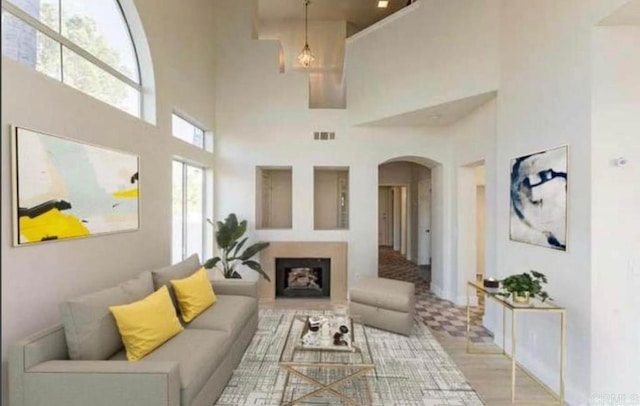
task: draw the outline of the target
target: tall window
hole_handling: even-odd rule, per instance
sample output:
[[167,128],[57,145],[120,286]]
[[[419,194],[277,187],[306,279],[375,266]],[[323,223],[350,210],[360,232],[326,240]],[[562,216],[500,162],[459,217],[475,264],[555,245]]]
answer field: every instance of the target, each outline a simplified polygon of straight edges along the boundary
[[2,0],[2,55],[13,59],[66,84],[137,117],[141,117],[141,84],[138,60],[127,22],[117,0],[88,1],[83,0]]
[[207,174],[205,168],[189,164],[174,159],[173,164],[173,234],[172,259],[175,264],[196,252],[203,261],[208,253],[207,247],[208,235],[208,227],[206,220],[208,210],[207,191]]

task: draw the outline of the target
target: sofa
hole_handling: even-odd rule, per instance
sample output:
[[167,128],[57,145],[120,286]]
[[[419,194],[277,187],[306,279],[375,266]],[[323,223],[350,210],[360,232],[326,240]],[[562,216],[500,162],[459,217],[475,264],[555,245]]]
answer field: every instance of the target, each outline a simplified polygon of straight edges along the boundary
[[183,278],[198,270],[201,265],[196,255],[178,264],[154,271],[147,271],[116,286],[68,300],[60,305],[62,323],[40,331],[10,346],[9,351],[9,406],[127,406],[211,406],[220,395],[241,359],[257,328],[258,320],[258,281],[230,280],[211,280],[218,301],[187,324],[183,322],[183,330],[139,361],[128,361],[113,316],[108,310],[109,306],[129,303],[142,299],[173,279]]

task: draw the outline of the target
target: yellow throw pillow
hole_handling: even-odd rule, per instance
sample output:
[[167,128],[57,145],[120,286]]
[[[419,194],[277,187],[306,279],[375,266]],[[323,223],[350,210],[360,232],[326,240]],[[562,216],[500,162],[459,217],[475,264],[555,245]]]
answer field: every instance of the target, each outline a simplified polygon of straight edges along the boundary
[[180,308],[182,318],[184,322],[189,322],[209,307],[215,303],[217,299],[214,292],[206,271],[204,267],[202,268],[187,278],[176,280],[171,280],[172,285]]
[[178,319],[168,291],[167,286],[163,286],[155,292],[141,300],[130,304],[108,307],[114,316],[126,350],[128,361],[137,361],[154,350],[172,337],[181,332],[183,328]]

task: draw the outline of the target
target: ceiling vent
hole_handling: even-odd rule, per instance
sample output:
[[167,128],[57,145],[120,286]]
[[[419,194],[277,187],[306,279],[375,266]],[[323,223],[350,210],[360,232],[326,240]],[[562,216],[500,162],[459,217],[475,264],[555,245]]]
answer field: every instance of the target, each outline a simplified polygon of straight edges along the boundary
[[314,132],[314,140],[324,141],[331,140],[335,140],[335,132],[326,132],[322,131],[324,132]]

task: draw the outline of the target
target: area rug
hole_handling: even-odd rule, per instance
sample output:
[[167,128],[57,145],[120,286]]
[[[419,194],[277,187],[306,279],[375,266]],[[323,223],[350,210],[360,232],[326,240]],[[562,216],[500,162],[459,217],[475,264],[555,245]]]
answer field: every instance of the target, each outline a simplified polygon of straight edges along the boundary
[[[365,379],[342,386],[340,392],[354,399],[359,404],[381,406],[419,406],[472,406],[484,405],[462,373],[425,325],[416,322],[411,338],[372,328],[366,327],[368,340],[376,367],[375,372],[369,374]],[[324,313],[320,311],[312,311],[269,309],[261,309],[258,330],[223,393],[215,405],[222,406],[280,406],[286,380],[286,372],[279,367],[278,362],[292,318],[297,314],[311,315]],[[311,392],[315,387],[290,376],[284,395],[285,402]],[[308,399],[299,405],[336,405],[347,404],[331,396],[325,395]],[[362,396],[367,390],[371,396]]]

